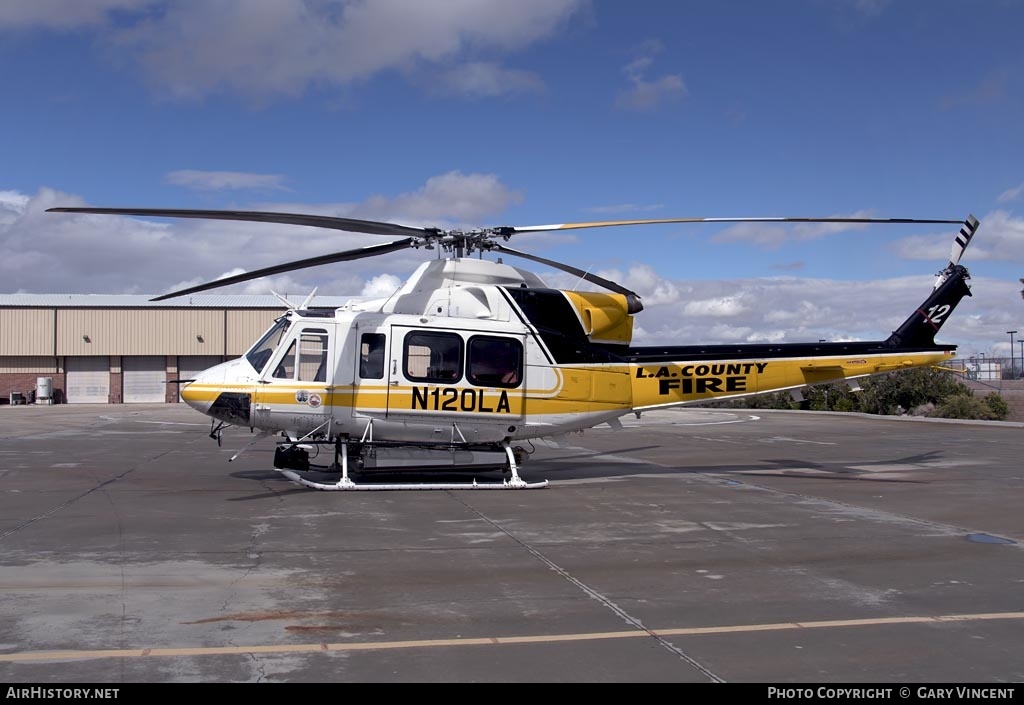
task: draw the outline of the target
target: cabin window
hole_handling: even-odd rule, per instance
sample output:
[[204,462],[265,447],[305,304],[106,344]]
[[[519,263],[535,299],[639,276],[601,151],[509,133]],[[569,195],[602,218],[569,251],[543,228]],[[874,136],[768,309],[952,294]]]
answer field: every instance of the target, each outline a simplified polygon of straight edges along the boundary
[[469,339],[468,353],[467,377],[472,384],[479,386],[513,388],[521,385],[522,377],[523,345],[518,339],[486,336],[475,336]]
[[404,374],[408,380],[441,383],[453,383],[462,378],[463,347],[462,340],[458,335],[449,333],[419,332],[408,334],[405,339],[404,352]]
[[298,381],[325,382],[326,378],[328,347],[328,337],[326,329],[304,329],[299,340]]
[[274,369],[272,377],[276,379],[294,379],[295,363],[295,356],[296,342],[292,341],[288,348],[288,350]]
[[376,333],[365,333],[361,335],[360,346],[360,359],[359,376],[364,379],[382,379],[384,375],[386,335]]
[[262,373],[274,351],[281,342],[291,323],[287,318],[283,317],[278,319],[275,323],[251,349],[246,355],[246,359],[258,373]]

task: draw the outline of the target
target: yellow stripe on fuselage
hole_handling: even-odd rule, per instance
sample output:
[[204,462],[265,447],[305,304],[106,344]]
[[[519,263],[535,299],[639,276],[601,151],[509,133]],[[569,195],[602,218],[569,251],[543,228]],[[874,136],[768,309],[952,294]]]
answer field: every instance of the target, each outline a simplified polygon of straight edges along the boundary
[[528,417],[622,411],[689,404],[707,400],[744,396],[850,379],[915,367],[937,365],[954,357],[952,350],[910,353],[715,361],[681,361],[622,364],[600,364],[556,367],[558,382],[557,389],[509,389],[448,385],[352,385],[336,386],[268,385],[263,386],[191,384],[182,390],[182,398],[191,403],[211,403],[223,392],[255,393],[257,402],[277,406],[307,406],[309,394],[319,394],[321,406],[396,413],[483,414],[497,413]]
[[934,352],[857,355],[841,357],[761,359],[721,361],[647,363],[634,365],[631,376],[633,404],[637,409],[683,404],[706,400],[742,396],[844,380],[915,367],[936,365],[953,357],[951,350]]

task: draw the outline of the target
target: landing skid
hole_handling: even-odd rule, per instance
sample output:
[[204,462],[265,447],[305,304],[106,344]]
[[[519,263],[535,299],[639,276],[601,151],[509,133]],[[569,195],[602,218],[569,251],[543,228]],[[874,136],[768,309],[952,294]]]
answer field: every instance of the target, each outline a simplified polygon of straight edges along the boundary
[[[332,482],[323,482],[312,479],[307,470],[317,470],[306,462],[296,466],[288,460],[288,452],[275,454],[275,461],[279,458],[292,467],[279,467],[276,461],[274,469],[296,484],[313,489],[329,491],[364,491],[427,490],[451,490],[536,489],[548,487],[548,481],[526,482],[519,475],[516,454],[507,440],[499,446],[505,457],[505,471],[510,473],[511,477],[500,482],[478,482],[475,478],[468,482],[356,482],[351,479],[349,465],[349,441],[346,437],[337,439],[335,446],[335,464],[329,469],[335,472],[341,470],[341,478]],[[362,444],[353,444],[359,453],[363,450]],[[296,449],[302,447],[297,444],[290,447]],[[446,468],[437,468],[443,472]],[[328,470],[320,466],[320,470]]]
[[548,481],[532,482],[527,482],[520,479],[517,483],[512,479],[496,482],[478,483],[475,479],[471,482],[447,483],[357,483],[349,479],[342,479],[335,483],[326,483],[316,482],[303,477],[296,471],[274,468],[296,484],[313,489],[329,491],[385,491],[408,490],[489,490],[534,489],[544,488],[548,486]]

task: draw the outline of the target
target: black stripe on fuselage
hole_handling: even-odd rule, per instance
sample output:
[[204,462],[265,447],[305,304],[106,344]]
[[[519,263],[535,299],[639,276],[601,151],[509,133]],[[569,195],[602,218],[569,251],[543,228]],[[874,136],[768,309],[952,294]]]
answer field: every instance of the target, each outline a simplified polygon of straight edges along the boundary
[[622,361],[616,353],[594,344],[585,336],[576,312],[562,291],[554,289],[504,288],[536,330],[556,364],[618,362]]
[[512,297],[508,293],[508,289],[501,287],[497,287],[498,292],[505,298],[511,309],[523,325],[538,344],[538,347],[544,355],[549,364],[553,364],[554,361],[545,344],[543,339],[538,333],[536,329],[526,317]]
[[592,343],[583,332],[579,319],[571,304],[561,291],[552,289],[505,288],[544,343],[554,359],[555,364],[634,363],[660,363],[682,360],[690,361],[713,360],[717,361],[803,357],[845,357],[866,355],[954,350],[955,345],[939,345],[903,347],[880,341],[768,344],[700,345],[634,347],[622,345]]
[[879,341],[859,342],[766,344],[670,346],[621,348],[617,351],[622,362],[639,363],[665,363],[678,360],[695,361],[716,361],[813,357],[832,357],[843,358],[883,354],[925,352],[956,349],[955,345],[939,345],[912,348],[888,346]]

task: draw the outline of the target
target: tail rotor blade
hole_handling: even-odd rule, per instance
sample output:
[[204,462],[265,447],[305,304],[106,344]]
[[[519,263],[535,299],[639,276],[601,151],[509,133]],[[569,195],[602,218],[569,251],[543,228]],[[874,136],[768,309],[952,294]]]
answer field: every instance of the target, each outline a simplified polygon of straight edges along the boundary
[[972,215],[969,215],[963,223],[959,233],[953,243],[951,251],[949,266],[955,266],[959,261],[974,235],[979,225],[979,221]]

